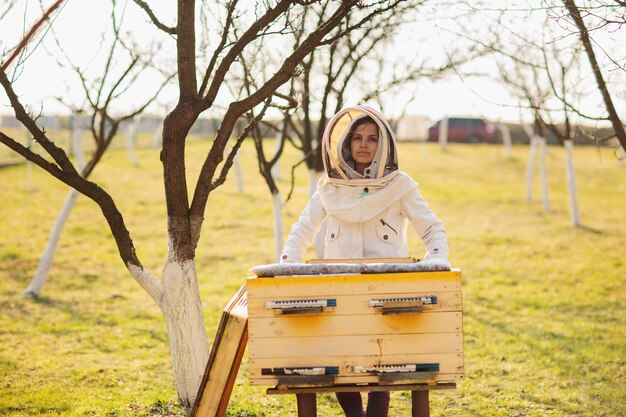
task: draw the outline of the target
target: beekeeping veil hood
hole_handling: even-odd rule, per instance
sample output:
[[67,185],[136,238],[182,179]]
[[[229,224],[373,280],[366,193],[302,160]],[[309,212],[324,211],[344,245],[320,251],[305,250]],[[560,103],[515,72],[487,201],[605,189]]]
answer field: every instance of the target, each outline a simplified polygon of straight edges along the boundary
[[[340,185],[382,187],[397,174],[398,166],[398,159],[395,138],[389,124],[379,112],[367,106],[356,106],[342,109],[328,122],[323,136],[322,151],[324,166],[329,182]],[[355,164],[351,157],[350,134],[353,127],[358,121],[369,116],[377,125],[379,137],[377,150],[373,160],[362,175],[355,170]]]
[[[411,177],[398,170],[398,158],[395,138],[388,123],[378,111],[366,106],[347,107],[340,111],[328,122],[323,136],[322,153],[326,175],[321,178],[317,188],[327,213],[343,221],[350,223],[367,221],[380,213],[403,196],[416,188],[417,184]],[[377,150],[373,160],[362,175],[357,172],[350,151],[350,130],[357,121],[367,116],[371,117],[378,127],[379,137]]]

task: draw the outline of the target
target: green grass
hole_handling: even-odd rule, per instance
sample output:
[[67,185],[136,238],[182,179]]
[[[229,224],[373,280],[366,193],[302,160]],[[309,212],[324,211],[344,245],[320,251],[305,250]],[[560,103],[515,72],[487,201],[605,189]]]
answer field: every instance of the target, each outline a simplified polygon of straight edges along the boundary
[[[574,229],[569,223],[562,148],[550,148],[548,160],[552,214],[543,213],[541,201],[526,202],[524,176],[527,147],[515,147],[515,159],[507,160],[501,147],[452,145],[443,153],[435,145],[401,144],[401,167],[420,183],[420,189],[449,231],[452,263],[463,270],[464,320],[466,380],[454,391],[438,391],[431,394],[432,416],[624,416],[626,400],[625,376],[626,330],[625,288],[626,264],[623,255],[626,244],[626,167],[620,167],[608,149],[576,148],[576,162],[583,227]],[[22,299],[20,295],[31,278],[53,222],[68,190],[39,169],[33,169],[33,191],[28,191],[24,165],[0,170],[2,185],[0,211],[0,416],[131,416],[184,415],[176,405],[165,325],[158,308],[124,269],[104,220],[94,204],[80,197],[65,230],[48,281],[39,300]],[[210,197],[197,258],[197,266],[209,338],[214,335],[224,305],[256,264],[273,262],[271,198],[255,167],[253,148],[247,143],[241,152],[245,192],[238,193],[234,176]],[[167,249],[165,209],[158,151],[138,150],[139,167],[132,167],[125,149],[115,148],[108,154],[92,178],[111,192],[125,216],[143,264],[158,275],[162,269]],[[295,396],[265,396],[263,387],[249,387],[245,359],[227,412],[230,417],[295,415]],[[286,233],[306,202],[306,172],[299,168],[294,196],[284,209]],[[190,144],[188,173],[191,185],[210,143],[197,141]],[[390,416],[410,416],[410,398],[407,393],[393,392]],[[319,416],[341,416],[332,395],[319,395]],[[286,175],[298,155],[290,149],[281,171]],[[413,256],[423,252],[417,239],[410,239]],[[283,195],[287,194],[289,179],[279,182]]]

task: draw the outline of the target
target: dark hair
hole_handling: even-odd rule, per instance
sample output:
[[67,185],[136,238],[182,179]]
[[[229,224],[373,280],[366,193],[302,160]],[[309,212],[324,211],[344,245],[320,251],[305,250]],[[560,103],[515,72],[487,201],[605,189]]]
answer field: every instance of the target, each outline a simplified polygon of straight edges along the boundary
[[357,129],[362,126],[369,124],[374,124],[377,128],[378,130],[378,125],[374,119],[370,116],[366,116],[359,119],[352,124],[348,133],[347,138],[351,141],[352,137]]

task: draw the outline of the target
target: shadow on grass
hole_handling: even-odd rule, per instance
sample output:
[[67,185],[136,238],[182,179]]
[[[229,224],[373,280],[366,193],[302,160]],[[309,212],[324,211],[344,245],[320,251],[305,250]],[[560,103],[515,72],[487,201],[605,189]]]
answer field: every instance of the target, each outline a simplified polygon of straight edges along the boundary
[[598,235],[604,235],[606,234],[604,231],[587,226],[583,225],[575,227],[578,228],[576,229],[582,231],[587,232]]
[[[537,326],[527,327],[523,324],[514,325],[510,323],[492,319],[497,314],[502,313],[502,308],[483,298],[481,302],[483,308],[493,311],[493,315],[481,313],[476,315],[465,313],[465,317],[475,321],[486,328],[494,329],[498,339],[510,338],[517,345],[522,345],[526,348],[512,353],[516,356],[522,355],[522,361],[527,369],[529,375],[518,375],[513,377],[520,380],[526,379],[523,383],[533,385],[532,376],[534,372],[539,382],[545,382],[537,376],[544,369],[557,375],[560,380],[566,381],[572,378],[572,373],[577,372],[580,378],[587,381],[593,381],[596,376],[592,373],[585,373],[571,357],[575,352],[576,347],[585,342],[575,337],[569,336],[538,328]],[[564,411],[570,415],[583,415],[585,411],[580,402],[577,407],[571,403],[566,394],[561,397],[556,394],[562,389],[555,385],[551,390],[545,392],[547,396],[542,396],[529,392],[522,391],[519,398],[539,406],[546,410],[559,410]],[[507,348],[508,354],[502,356],[501,361],[506,362],[510,352]],[[553,346],[542,345],[542,341]],[[502,382],[506,384],[506,377]],[[504,374],[511,375],[510,371]],[[481,338],[473,335],[477,339]],[[592,367],[586,369],[596,369]],[[494,361],[498,359],[494,357]]]

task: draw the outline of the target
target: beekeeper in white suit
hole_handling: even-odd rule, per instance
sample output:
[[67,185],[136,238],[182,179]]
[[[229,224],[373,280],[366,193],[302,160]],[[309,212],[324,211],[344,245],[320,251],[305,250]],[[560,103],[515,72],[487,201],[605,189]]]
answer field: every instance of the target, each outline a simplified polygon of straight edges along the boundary
[[327,228],[324,257],[328,259],[379,258],[409,257],[407,241],[407,225],[409,221],[426,246],[426,253],[421,259],[448,265],[448,252],[447,237],[444,227],[419,193],[416,182],[408,175],[398,170],[398,154],[394,136],[387,121],[374,109],[364,106],[344,108],[330,120],[324,133],[322,149],[326,175],[321,178],[316,191],[296,223],[292,226],[281,256],[281,262],[301,262],[307,246],[315,236],[322,222],[327,218]]
[[[378,111],[366,106],[347,107],[337,113],[328,123],[323,136],[322,154],[326,175],[321,178],[316,191],[296,223],[292,226],[281,256],[281,262],[301,262],[307,246],[316,235],[322,222],[327,218],[327,230],[325,238],[325,259],[384,258],[408,257],[407,228],[409,221],[425,245],[426,251],[421,261],[439,269],[449,269],[447,236],[443,226],[418,191],[417,184],[411,177],[398,169],[398,154],[394,135],[388,123]],[[389,392],[369,393],[367,413],[363,413],[361,395],[357,393],[336,393],[346,416],[387,417],[389,402]]]

